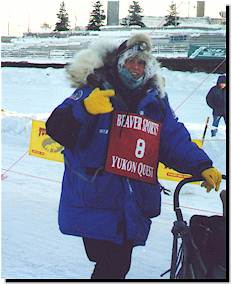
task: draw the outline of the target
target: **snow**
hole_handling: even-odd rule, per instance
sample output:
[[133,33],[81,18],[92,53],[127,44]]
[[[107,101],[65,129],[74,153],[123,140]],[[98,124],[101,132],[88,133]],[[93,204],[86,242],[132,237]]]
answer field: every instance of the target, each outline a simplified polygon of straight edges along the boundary
[[[1,277],[8,279],[89,279],[93,268],[94,264],[89,262],[85,254],[81,238],[61,234],[58,228],[57,215],[63,169],[63,164],[33,157],[27,154],[29,144],[31,124],[32,119],[46,120],[53,109],[73,92],[66,78],[64,69],[8,68],[2,68],[2,127],[2,172],[6,177],[2,182],[2,270]],[[219,74],[213,74],[172,71],[162,67],[162,74],[165,78],[166,84],[166,90],[169,96],[170,103],[181,121],[185,123],[193,139],[202,139],[206,118],[210,116],[209,128],[212,123],[211,111],[204,100],[208,91],[216,82]],[[173,196],[162,195],[162,210],[161,215],[153,220],[149,237],[145,247],[135,247],[133,254],[131,269],[126,279],[160,279],[160,274],[170,267],[172,240],[171,226],[175,220],[175,215],[173,211]],[[180,200],[184,218],[187,222],[193,214],[200,214],[207,215],[222,214],[222,206],[218,192],[207,193],[198,185],[186,185],[181,193]],[[226,142],[225,123],[221,121],[217,138],[211,138],[209,129],[206,134],[206,139],[203,147],[219,169],[226,175]],[[162,184],[173,192],[177,183],[161,179]],[[226,188],[223,180],[220,190]],[[162,279],[168,279],[168,273]]]
[[70,61],[74,51],[84,48],[92,42],[99,40],[115,41],[120,43],[129,37],[130,35],[141,32],[146,33],[151,37],[154,46],[158,48],[157,52],[154,49],[154,55],[162,57],[187,57],[188,53],[187,51],[181,51],[173,43],[173,48],[168,52],[159,51],[159,46],[167,45],[171,36],[181,35],[185,35],[190,38],[202,35],[211,35],[212,37],[219,36],[226,36],[226,25],[205,25],[197,26],[200,24],[197,21],[190,26],[176,28],[172,27],[148,29],[116,30],[88,31],[87,35],[72,35],[63,38],[51,37],[37,37],[33,36],[13,38],[10,43],[1,42],[1,45],[3,61],[17,61],[42,62],[65,63]]

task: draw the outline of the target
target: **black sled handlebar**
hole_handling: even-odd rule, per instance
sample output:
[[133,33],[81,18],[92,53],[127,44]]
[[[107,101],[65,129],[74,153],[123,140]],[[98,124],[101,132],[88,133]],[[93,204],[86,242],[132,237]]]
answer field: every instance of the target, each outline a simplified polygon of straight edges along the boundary
[[[174,210],[176,214],[177,220],[179,221],[183,221],[183,216],[181,210],[179,206],[179,194],[182,187],[187,183],[194,182],[202,181],[204,180],[200,177],[190,177],[192,178],[188,178],[184,179],[178,183],[174,192]],[[222,179],[226,180],[226,175],[222,175]]]

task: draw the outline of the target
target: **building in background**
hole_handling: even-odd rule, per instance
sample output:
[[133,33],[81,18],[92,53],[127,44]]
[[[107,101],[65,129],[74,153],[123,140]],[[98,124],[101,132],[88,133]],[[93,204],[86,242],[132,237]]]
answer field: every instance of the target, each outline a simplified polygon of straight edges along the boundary
[[223,25],[224,24],[226,24],[226,11],[220,11],[219,14],[221,17]]
[[[184,26],[187,27],[204,27],[207,25],[213,24],[217,24],[219,25],[223,23],[223,22],[222,18],[218,18],[200,17],[180,17],[178,21],[180,22],[179,28]],[[147,28],[162,28],[164,23],[166,22],[165,17],[157,16],[144,16],[142,20],[144,24],[145,24]],[[119,21],[122,22],[122,19]]]
[[145,25],[147,27],[162,27],[165,22],[165,17],[159,16],[143,16],[142,21]]
[[197,1],[197,15],[195,16],[200,17],[204,17],[205,11],[205,1]]
[[115,26],[119,25],[119,1],[108,1],[107,6],[107,25],[110,26]]

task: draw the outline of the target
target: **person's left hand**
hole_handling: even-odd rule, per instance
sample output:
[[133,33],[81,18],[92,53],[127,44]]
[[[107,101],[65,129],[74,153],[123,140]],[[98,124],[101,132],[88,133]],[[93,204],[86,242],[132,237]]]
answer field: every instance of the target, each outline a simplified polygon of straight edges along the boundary
[[216,168],[212,167],[211,168],[204,170],[201,174],[204,179],[204,181],[201,185],[201,186],[206,188],[207,192],[210,192],[214,187],[216,192],[217,190],[218,192],[220,184],[222,179],[222,175]]

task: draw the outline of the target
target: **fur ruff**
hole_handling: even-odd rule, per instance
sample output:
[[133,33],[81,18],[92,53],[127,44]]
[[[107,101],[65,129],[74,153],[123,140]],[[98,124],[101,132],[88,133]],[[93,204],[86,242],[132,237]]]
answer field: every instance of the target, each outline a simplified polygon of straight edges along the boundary
[[[68,78],[71,82],[71,86],[77,88],[83,87],[87,83],[87,79],[88,75],[94,73],[94,69],[96,69],[104,66],[106,58],[108,58],[109,54],[113,54],[118,47],[120,43],[114,41],[104,40],[101,39],[91,44],[88,49],[82,50],[76,54],[72,63],[66,67],[67,75]],[[149,53],[149,59],[152,66],[153,73],[151,77],[153,81],[159,92],[160,97],[165,97],[164,84],[164,78],[160,74],[160,65],[155,58],[151,53],[151,43],[150,39],[147,35],[143,34],[135,34],[126,42],[128,47],[134,44],[134,43],[142,41],[147,43],[148,49],[145,51]]]

